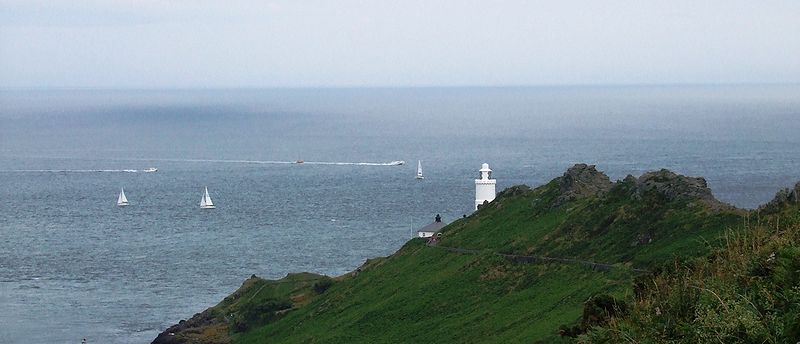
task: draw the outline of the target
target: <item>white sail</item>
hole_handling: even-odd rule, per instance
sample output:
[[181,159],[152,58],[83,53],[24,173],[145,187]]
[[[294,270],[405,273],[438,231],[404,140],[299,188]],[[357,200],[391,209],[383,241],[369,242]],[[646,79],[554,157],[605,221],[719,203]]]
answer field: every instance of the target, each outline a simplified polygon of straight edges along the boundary
[[421,161],[418,160],[418,167],[417,172],[416,179],[423,179],[424,177],[422,171]]
[[208,192],[207,186],[204,191],[204,194],[202,198],[201,197],[200,207],[204,209],[211,209],[215,208],[215,207]]
[[121,187],[121,191],[118,197],[117,205],[120,206],[125,206],[129,204],[127,199],[124,193],[124,189],[122,188]]

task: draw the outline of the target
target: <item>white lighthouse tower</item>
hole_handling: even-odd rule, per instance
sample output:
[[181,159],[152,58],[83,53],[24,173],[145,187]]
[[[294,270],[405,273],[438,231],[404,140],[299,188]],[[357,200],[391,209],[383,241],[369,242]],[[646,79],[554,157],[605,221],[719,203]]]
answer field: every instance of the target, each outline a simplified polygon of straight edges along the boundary
[[479,170],[480,174],[480,179],[475,180],[476,191],[475,204],[475,210],[486,201],[490,202],[494,200],[496,195],[496,180],[491,178],[492,171],[487,163],[483,163],[481,169]]

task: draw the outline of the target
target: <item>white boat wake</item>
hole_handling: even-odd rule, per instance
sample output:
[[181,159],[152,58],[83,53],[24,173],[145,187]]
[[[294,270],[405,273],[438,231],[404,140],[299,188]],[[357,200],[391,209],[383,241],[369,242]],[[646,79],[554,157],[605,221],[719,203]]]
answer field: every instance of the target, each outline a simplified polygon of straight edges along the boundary
[[9,173],[131,173],[148,172],[144,170],[130,169],[20,169],[18,170],[0,170],[0,172]]
[[222,163],[260,164],[287,164],[322,165],[346,165],[369,166],[397,166],[404,165],[405,161],[375,162],[333,162],[311,161],[305,161],[301,160],[293,161],[254,160],[234,160],[212,159],[114,159],[117,160],[121,160],[128,161],[132,160],[137,161],[155,161],[178,162],[199,162]]
[[[155,161],[178,162],[199,162],[222,163],[259,164],[287,164],[310,165],[343,165],[366,166],[397,166],[404,165],[406,161],[393,161],[381,163],[379,162],[333,162],[311,161],[281,161],[259,160],[232,160],[210,159],[112,159],[116,161]],[[156,168],[153,167],[144,169],[28,169],[6,170],[0,170],[0,173],[151,173],[159,170]]]
[[329,165],[347,165],[370,166],[396,166],[403,165],[406,163],[403,161],[394,161],[390,162],[383,163],[363,162],[303,162],[303,164]]
[[151,173],[159,171],[154,167],[149,167],[151,168],[141,169],[142,170],[136,169],[28,169],[6,170],[0,170],[0,172],[22,173],[26,172],[37,173],[137,173],[141,172],[146,173]]

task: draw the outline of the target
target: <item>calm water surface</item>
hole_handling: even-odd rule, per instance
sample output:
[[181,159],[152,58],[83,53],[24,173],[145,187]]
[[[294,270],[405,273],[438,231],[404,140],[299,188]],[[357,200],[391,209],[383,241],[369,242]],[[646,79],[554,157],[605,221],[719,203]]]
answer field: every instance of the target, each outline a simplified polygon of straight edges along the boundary
[[[166,91],[0,91],[0,337],[1,343],[79,343],[83,337],[91,343],[146,343],[170,325],[220,301],[252,274],[277,279],[289,272],[311,271],[335,276],[357,268],[367,258],[392,253],[408,239],[413,228],[429,223],[437,211],[448,221],[470,212],[474,194],[473,180],[482,161],[491,164],[500,189],[517,184],[539,185],[553,178],[578,161],[596,165],[615,179],[660,168],[706,177],[717,198],[742,207],[755,207],[800,179],[800,86],[791,86],[355,89]],[[207,186],[218,208],[210,212],[198,208],[203,186]],[[124,187],[131,205],[122,209],[114,206],[119,188]],[[378,163],[373,165],[268,163],[301,160],[309,162]],[[414,179],[416,160],[422,160],[426,179],[420,182]],[[112,171],[158,167],[157,173]],[[404,167],[379,165],[394,160],[406,160]]]

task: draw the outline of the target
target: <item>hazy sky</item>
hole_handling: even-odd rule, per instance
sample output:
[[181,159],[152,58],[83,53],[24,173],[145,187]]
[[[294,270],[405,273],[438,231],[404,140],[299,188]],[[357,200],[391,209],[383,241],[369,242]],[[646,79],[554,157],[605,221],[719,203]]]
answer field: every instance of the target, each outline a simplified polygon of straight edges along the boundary
[[325,1],[85,0],[0,0],[0,87],[212,88],[217,87],[504,85],[674,83],[800,82],[800,1],[751,0],[626,1],[482,1],[460,0]]

